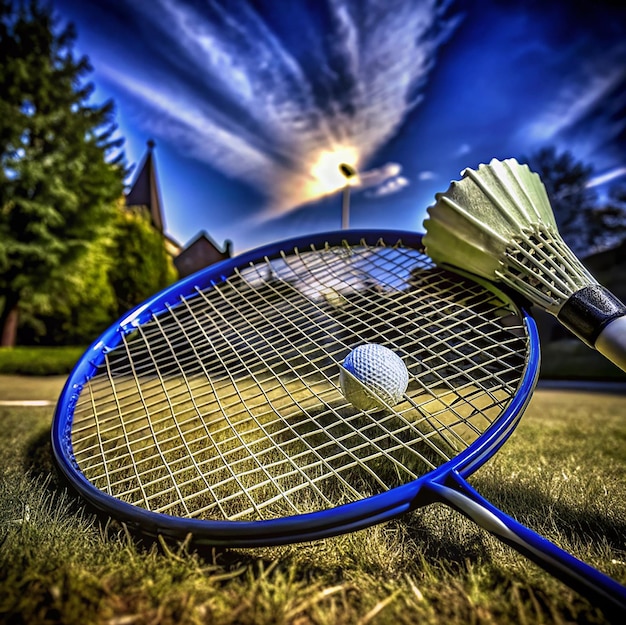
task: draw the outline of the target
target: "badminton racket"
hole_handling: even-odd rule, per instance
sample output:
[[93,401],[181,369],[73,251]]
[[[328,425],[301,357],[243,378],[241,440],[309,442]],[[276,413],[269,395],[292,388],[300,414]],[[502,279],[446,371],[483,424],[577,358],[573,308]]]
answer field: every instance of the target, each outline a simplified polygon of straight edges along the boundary
[[[492,506],[465,479],[488,460],[514,431],[535,386],[539,363],[539,344],[534,321],[523,307],[487,281],[480,283],[437,267],[423,252],[420,235],[403,232],[344,231],[272,245],[225,261],[182,280],[136,308],[105,332],[78,361],[59,399],[52,429],[53,450],[60,468],[80,494],[99,509],[148,534],[182,538],[190,533],[199,544],[247,547],[307,541],[360,529],[434,502],[447,503],[591,599],[624,610],[626,589],[604,574],[583,563]],[[366,343],[381,344],[396,353],[408,368],[409,384],[399,403],[359,411],[343,397],[339,382],[341,364],[354,347]]]

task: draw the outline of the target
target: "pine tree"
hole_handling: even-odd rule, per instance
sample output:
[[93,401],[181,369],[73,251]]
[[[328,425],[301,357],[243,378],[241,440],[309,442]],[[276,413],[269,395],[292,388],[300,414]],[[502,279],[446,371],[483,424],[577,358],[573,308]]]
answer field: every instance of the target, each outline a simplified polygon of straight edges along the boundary
[[0,56],[3,66],[0,75],[0,305],[2,309],[0,316],[1,346],[14,345],[20,307],[26,298],[35,293],[54,297],[55,281],[59,280],[65,266],[75,265],[101,230],[115,216],[115,201],[123,194],[123,182],[126,174],[123,154],[118,150],[122,140],[114,140],[113,102],[96,105],[88,103],[94,87],[83,79],[91,70],[88,59],[75,57],[73,50],[76,34],[71,24],[61,28],[51,9],[34,0],[18,5],[10,0],[0,0]]

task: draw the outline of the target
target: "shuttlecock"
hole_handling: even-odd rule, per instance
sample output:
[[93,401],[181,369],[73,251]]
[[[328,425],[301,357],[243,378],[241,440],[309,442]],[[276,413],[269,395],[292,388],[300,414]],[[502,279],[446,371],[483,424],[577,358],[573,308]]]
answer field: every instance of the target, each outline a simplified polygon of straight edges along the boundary
[[477,170],[465,169],[461,180],[452,182],[447,192],[436,194],[436,203],[428,209],[429,216],[424,223],[426,232],[423,241],[427,253],[437,264],[454,266],[494,281],[503,282],[521,293],[533,303],[557,316],[559,321],[590,346],[594,346],[622,369],[626,370],[626,306],[599,284],[565,243],[559,233],[545,188],[539,176],[513,159],[501,161],[494,159],[487,165],[482,163]]
[[393,406],[401,401],[408,386],[408,371],[402,359],[390,349],[378,344],[364,344],[351,351],[345,359],[340,370],[340,384],[344,395],[357,409],[364,410]]

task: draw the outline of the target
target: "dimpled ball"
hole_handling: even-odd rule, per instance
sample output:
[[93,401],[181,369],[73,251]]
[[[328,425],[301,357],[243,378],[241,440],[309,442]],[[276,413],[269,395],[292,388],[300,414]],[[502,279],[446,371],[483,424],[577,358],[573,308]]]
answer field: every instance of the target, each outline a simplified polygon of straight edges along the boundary
[[340,370],[340,383],[343,394],[355,407],[361,410],[368,410],[374,408],[384,408],[385,404],[393,406],[401,400],[408,386],[408,370],[400,357],[388,348],[378,344],[364,344],[351,351],[345,359]]

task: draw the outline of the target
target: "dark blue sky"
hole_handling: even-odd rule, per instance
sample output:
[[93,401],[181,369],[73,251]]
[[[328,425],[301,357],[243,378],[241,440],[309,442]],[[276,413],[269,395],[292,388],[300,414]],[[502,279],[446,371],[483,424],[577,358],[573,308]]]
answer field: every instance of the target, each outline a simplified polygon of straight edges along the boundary
[[623,2],[526,0],[460,0],[448,2],[401,0],[53,0],[60,18],[75,22],[78,32],[77,50],[90,56],[96,102],[113,97],[129,163],[140,163],[148,138],[154,138],[168,234],[184,244],[204,228],[220,245],[225,238],[233,240],[236,252],[280,238],[337,228],[340,224],[342,178],[336,165],[344,160],[362,174],[351,195],[351,226],[420,230],[426,207],[465,168],[494,158],[521,157],[548,145],[567,151],[616,183],[626,178],[626,9]]

